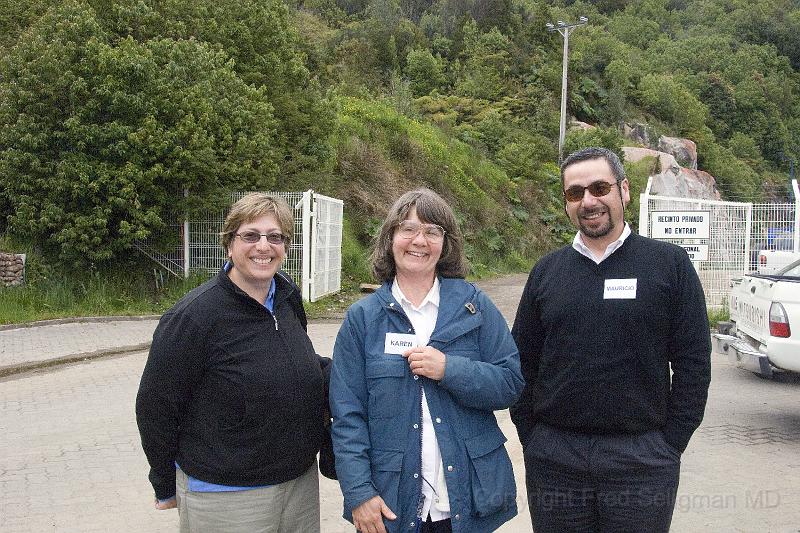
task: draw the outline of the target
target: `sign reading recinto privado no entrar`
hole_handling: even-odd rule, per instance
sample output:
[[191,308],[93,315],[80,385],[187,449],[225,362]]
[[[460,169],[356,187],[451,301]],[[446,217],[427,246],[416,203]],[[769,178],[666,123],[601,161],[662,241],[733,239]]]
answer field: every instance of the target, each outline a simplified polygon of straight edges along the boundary
[[710,211],[655,211],[651,213],[651,237],[657,239],[706,239],[710,238]]

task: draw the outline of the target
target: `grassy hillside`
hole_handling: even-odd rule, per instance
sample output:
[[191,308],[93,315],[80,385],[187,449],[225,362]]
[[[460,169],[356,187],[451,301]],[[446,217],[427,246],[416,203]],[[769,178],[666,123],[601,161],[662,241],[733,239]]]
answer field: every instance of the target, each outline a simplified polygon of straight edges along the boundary
[[[56,268],[85,287],[95,272],[122,279],[129,271],[149,280],[152,266],[131,248],[136,239],[159,237],[174,210],[194,213],[222,203],[231,189],[313,189],[345,200],[344,270],[348,281],[369,281],[365,253],[387,208],[400,193],[424,184],[451,201],[464,231],[473,275],[527,267],[538,255],[569,239],[572,230],[563,212],[556,161],[561,81],[562,37],[545,31],[545,22],[590,20],[570,36],[568,115],[597,126],[591,133],[569,133],[567,150],[595,143],[620,150],[622,124],[645,123],[653,135],[685,136],[697,141],[700,168],[715,175],[724,197],[739,200],[786,199],[788,163],[800,157],[800,8],[790,0],[610,0],[602,2],[513,0],[143,0],[134,4],[112,0],[22,0],[0,4],[0,227],[7,247],[31,253],[45,269]],[[636,223],[638,194],[650,169],[648,161],[629,166],[634,200],[628,215]],[[45,283],[44,276],[31,276],[32,284]]]

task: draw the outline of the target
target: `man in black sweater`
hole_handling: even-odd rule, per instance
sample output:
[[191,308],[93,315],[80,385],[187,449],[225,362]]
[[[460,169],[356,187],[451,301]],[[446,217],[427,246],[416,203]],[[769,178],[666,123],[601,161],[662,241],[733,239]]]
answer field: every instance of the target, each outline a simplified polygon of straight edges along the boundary
[[518,403],[510,410],[524,450],[530,511],[535,533],[574,531],[669,531],[680,474],[680,456],[703,417],[710,378],[710,338],[703,289],[688,256],[681,247],[632,234],[624,219],[624,209],[631,197],[620,159],[608,149],[589,148],[571,154],[560,167],[566,212],[579,231],[571,244],[544,257],[533,267],[521,299],[512,332],[519,349],[526,386]]

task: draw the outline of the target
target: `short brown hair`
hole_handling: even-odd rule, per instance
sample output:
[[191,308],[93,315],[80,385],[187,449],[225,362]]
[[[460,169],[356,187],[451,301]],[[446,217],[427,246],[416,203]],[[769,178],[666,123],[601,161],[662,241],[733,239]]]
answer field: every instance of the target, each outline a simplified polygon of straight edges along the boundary
[[452,210],[448,204],[435,192],[426,188],[421,188],[403,194],[391,207],[374,243],[370,259],[373,273],[376,279],[383,282],[393,280],[396,274],[396,266],[392,250],[392,243],[395,231],[401,222],[406,219],[412,208],[416,208],[417,217],[424,223],[438,224],[446,231],[443,244],[442,254],[436,266],[436,273],[447,278],[464,278],[467,272],[467,265],[463,255],[463,239]]
[[255,220],[265,215],[273,215],[279,225],[281,232],[287,239],[284,244],[287,252],[293,235],[294,221],[291,209],[283,198],[262,193],[256,192],[246,195],[234,203],[225,219],[221,236],[221,243],[227,255],[230,244],[241,225]]

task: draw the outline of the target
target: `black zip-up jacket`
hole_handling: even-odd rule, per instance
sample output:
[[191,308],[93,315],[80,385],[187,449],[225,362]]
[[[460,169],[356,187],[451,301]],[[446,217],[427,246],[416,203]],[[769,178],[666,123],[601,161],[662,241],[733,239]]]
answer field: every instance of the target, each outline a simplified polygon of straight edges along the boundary
[[136,400],[136,415],[144,451],[151,467],[149,478],[160,500],[175,495],[175,462],[190,476],[211,483],[236,486],[255,486],[276,484],[297,478],[312,465],[322,442],[325,400],[322,369],[330,360],[316,355],[306,331],[306,322],[298,287],[281,271],[275,276],[276,290],[273,314],[234,284],[224,272],[187,294],[163,315],[156,330]]

